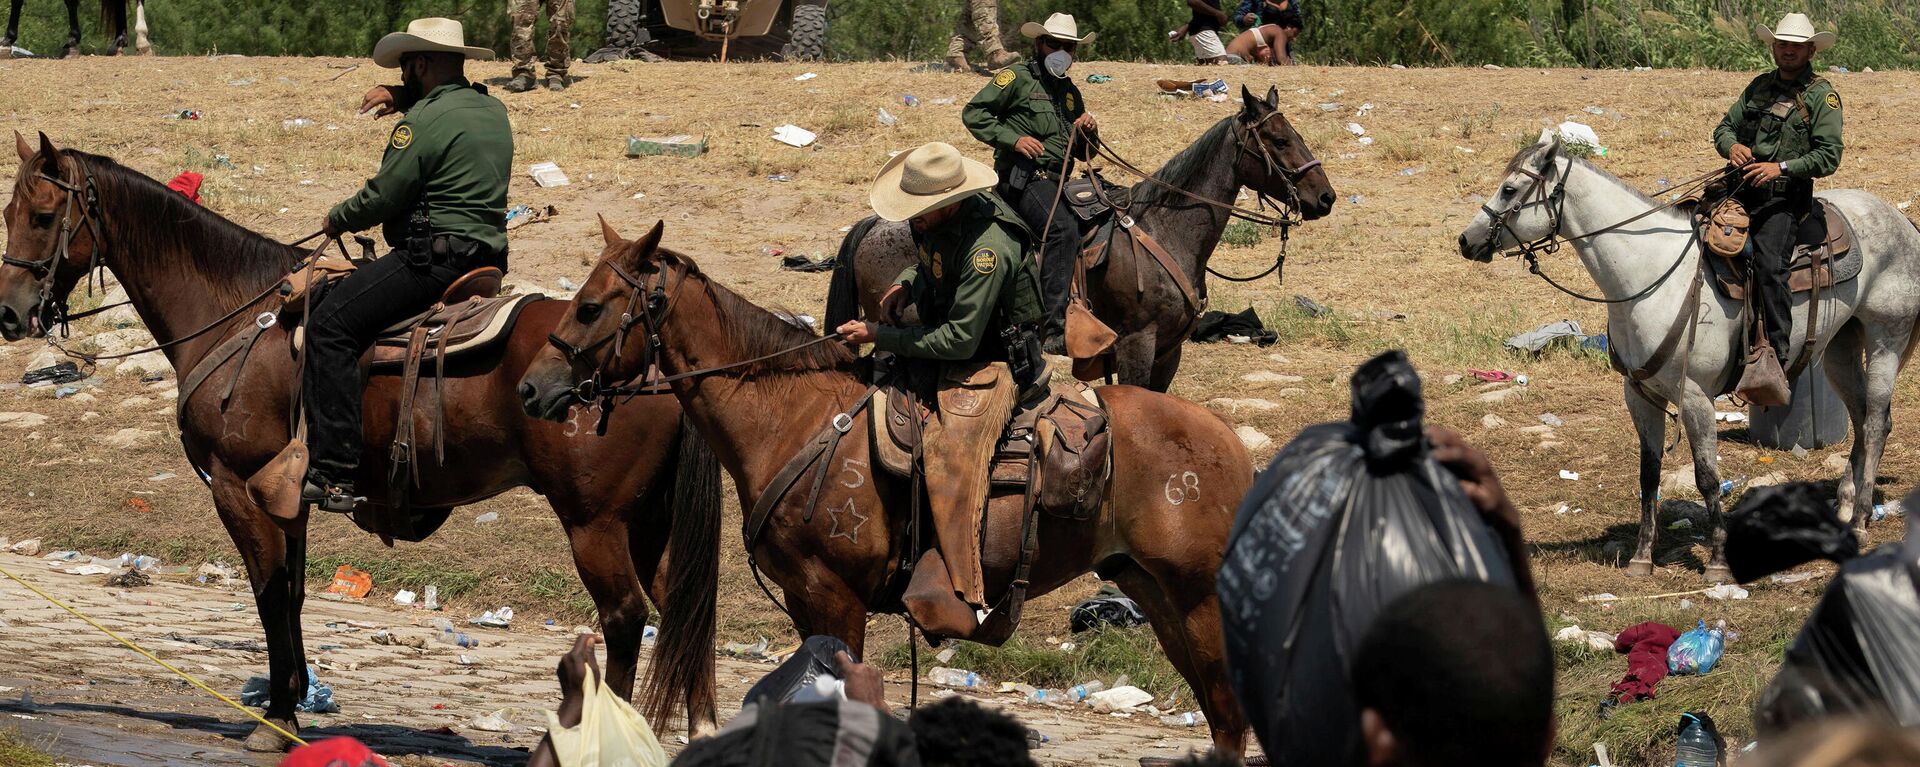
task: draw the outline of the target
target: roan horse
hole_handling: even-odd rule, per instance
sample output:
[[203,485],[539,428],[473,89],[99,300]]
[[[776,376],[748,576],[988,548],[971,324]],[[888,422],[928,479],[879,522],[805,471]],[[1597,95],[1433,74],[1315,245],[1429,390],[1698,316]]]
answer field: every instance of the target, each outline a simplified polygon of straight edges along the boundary
[[[525,307],[509,340],[465,363],[449,360],[445,388],[445,469],[425,466],[412,497],[417,513],[444,516],[453,509],[525,485],[546,496],[566,532],[577,568],[597,607],[609,648],[609,685],[630,697],[648,610],[643,593],[667,613],[645,699],[657,723],[685,699],[693,728],[713,723],[712,630],[716,567],[704,557],[679,557],[678,552],[718,546],[719,467],[670,396],[643,397],[612,414],[605,437],[594,437],[592,413],[564,426],[524,417],[513,388],[568,304],[549,300]],[[17,136],[21,164],[5,214],[8,258],[0,271],[0,332],[8,340],[47,333],[76,283],[99,264],[116,276],[147,328],[165,349],[175,371],[191,371],[228,333],[270,319],[279,299],[269,294],[304,252],[254,234],[108,158],[58,149],[42,134],[37,151]],[[305,593],[308,513],[284,520],[248,490],[247,480],[289,442],[289,401],[294,371],[289,334],[274,324],[236,370],[228,359],[209,381],[237,382],[225,407],[214,384],[182,395],[177,416],[187,459],[207,477],[218,514],[245,561],[269,648],[271,693],[265,716],[295,735],[294,711],[306,688],[300,615]],[[398,376],[375,375],[366,394],[365,466],[385,467],[397,417]],[[248,748],[273,751],[287,744],[263,724],[247,740]],[[369,470],[360,484],[374,498],[385,498],[385,471]],[[415,429],[431,434],[428,413],[414,413]]]
[[[101,19],[109,34],[111,42],[105,55],[117,55],[127,44],[128,23],[127,0],[101,0]],[[79,0],[65,0],[69,25],[69,35],[63,47],[63,57],[78,57],[81,38],[81,31],[78,15]],[[0,59],[10,55],[11,49],[18,37],[18,25],[24,0],[11,0],[10,11],[5,36],[0,38]]]
[[[1713,398],[1732,387],[1741,374],[1746,352],[1744,329],[1753,323],[1740,304],[1709,287],[1688,303],[1693,279],[1705,265],[1687,214],[1646,197],[1584,159],[1568,155],[1557,141],[1543,141],[1516,154],[1500,187],[1458,238],[1462,256],[1485,263],[1496,250],[1561,239],[1568,241],[1608,301],[1609,338],[1622,366],[1645,367],[1675,328],[1694,316],[1694,326],[1679,336],[1692,339],[1637,387],[1627,379],[1625,399],[1639,435],[1641,525],[1628,572],[1641,576],[1652,572],[1667,404],[1677,402],[1692,454],[1696,485],[1706,504],[1711,525],[1711,555],[1704,572],[1710,580],[1726,580]],[[1890,427],[1889,405],[1896,377],[1920,335],[1913,332],[1920,317],[1920,231],[1892,206],[1861,190],[1836,190],[1819,195],[1829,205],[1837,205],[1853,226],[1855,256],[1863,260],[1858,278],[1822,290],[1812,350],[1806,350],[1808,294],[1795,295],[1791,359],[1821,354],[1826,374],[1850,412],[1854,438],[1847,473],[1838,484],[1839,517],[1863,527],[1871,510],[1877,470]]]
[[[801,635],[834,635],[861,653],[868,613],[902,611],[903,564],[914,562],[932,537],[909,534],[912,492],[908,481],[872,468],[866,408],[847,418],[866,387],[859,362],[846,347],[789,323],[718,285],[682,254],[658,247],[663,224],[635,242],[625,241],[603,222],[606,250],[555,333],[555,347],[535,361],[520,387],[528,412],[549,418],[564,418],[582,380],[634,380],[655,363],[734,479],[742,507],[752,509],[777,473],[831,423],[843,431],[838,443],[780,497],[761,535],[745,534],[750,555],[785,591],[785,606]],[[1091,570],[1115,581],[1144,608],[1166,653],[1199,697],[1217,750],[1240,757],[1247,725],[1226,682],[1216,576],[1236,506],[1251,482],[1251,461],[1239,440],[1220,418],[1185,400],[1129,386],[1099,388],[1113,424],[1112,475],[1102,508],[1088,521],[1074,522],[1039,511],[1030,594],[1044,594]],[[1022,525],[1020,493],[995,496],[989,503],[982,556],[989,602],[1010,587]]]
[[[1160,243],[1204,304],[1206,265],[1230,220],[1234,202],[1243,187],[1291,204],[1305,221],[1329,214],[1337,198],[1323,169],[1278,107],[1277,88],[1261,100],[1242,87],[1243,105],[1238,114],[1222,119],[1146,181],[1133,188],[1131,210],[1140,227]],[[1178,368],[1184,342],[1200,309],[1192,308],[1180,285],[1149,254],[1136,250],[1132,259],[1114,259],[1088,276],[1087,297],[1093,313],[1120,336],[1113,347],[1118,382],[1166,392]],[[863,222],[852,228],[841,249],[825,312],[827,327],[835,327],[862,312],[877,318],[879,298],[917,254],[906,223]],[[1074,215],[1063,200],[1053,215]],[[1069,258],[1078,255],[1046,253],[1043,258]]]

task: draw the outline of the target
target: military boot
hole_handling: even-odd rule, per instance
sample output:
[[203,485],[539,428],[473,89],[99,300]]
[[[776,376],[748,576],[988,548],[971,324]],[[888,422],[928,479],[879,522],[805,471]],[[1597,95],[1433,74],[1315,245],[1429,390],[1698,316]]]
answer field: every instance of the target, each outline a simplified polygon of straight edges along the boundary
[[989,71],[998,71],[1019,63],[1022,59],[1020,54],[1002,49],[989,53],[986,62],[986,66]]
[[515,74],[504,86],[506,91],[512,93],[522,93],[530,91],[536,86],[533,75],[529,73]]

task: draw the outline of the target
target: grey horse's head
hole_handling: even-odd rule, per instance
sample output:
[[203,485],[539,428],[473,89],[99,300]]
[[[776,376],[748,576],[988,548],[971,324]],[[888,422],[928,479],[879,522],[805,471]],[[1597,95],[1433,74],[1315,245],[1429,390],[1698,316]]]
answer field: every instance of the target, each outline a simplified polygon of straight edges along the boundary
[[1490,262],[1495,252],[1547,237],[1553,233],[1556,213],[1552,199],[1554,190],[1564,184],[1570,157],[1563,152],[1560,140],[1543,136],[1540,141],[1519,151],[1508,164],[1500,184],[1458,237],[1461,255],[1468,260]]

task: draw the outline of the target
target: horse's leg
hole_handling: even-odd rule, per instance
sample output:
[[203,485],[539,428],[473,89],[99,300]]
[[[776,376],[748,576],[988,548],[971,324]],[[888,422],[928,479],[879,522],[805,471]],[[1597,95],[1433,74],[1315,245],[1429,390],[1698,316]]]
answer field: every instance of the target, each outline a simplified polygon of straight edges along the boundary
[[1904,333],[1897,337],[1883,337],[1871,345],[1867,353],[1865,374],[1866,394],[1866,417],[1855,435],[1855,454],[1858,460],[1849,462],[1858,489],[1853,504],[1852,523],[1856,530],[1864,529],[1871,516],[1877,472],[1891,424],[1890,404],[1901,364],[1900,355],[1908,343]]
[[1244,756],[1247,721],[1232,693],[1226,672],[1218,596],[1213,587],[1213,572],[1156,573],[1137,563],[1114,576],[1123,591],[1140,605],[1171,663],[1195,692],[1210,729],[1216,753],[1239,758]]
[[1164,393],[1168,391],[1180,365],[1184,348],[1184,343],[1175,343],[1172,347],[1158,356],[1153,365],[1148,386],[1151,390]]
[[[216,459],[209,470],[216,511],[246,564],[268,648],[270,698],[264,717],[291,734],[298,735],[295,706],[305,695],[307,683],[299,614],[304,598],[306,516],[293,521],[278,522],[252,501],[244,480]],[[294,744],[279,733],[261,724],[246,738],[245,747],[252,752],[279,752]]]
[[128,28],[127,19],[127,0],[102,0],[102,18],[111,25],[111,39],[109,49],[105,55],[113,56],[118,55],[126,45]]
[[8,21],[4,37],[0,37],[0,50],[0,58],[11,58],[11,48],[18,37],[18,25],[24,0],[11,0]]
[[1851,319],[1836,332],[1823,354],[1823,365],[1828,381],[1847,410],[1854,437],[1847,468],[1837,483],[1837,512],[1842,523],[1851,522],[1855,515],[1856,498],[1861,494],[1868,496],[1870,502],[1873,488],[1869,485],[1861,485],[1861,470],[1869,441],[1862,438],[1868,415],[1868,389],[1864,363],[1864,328],[1859,319]]
[[1120,384],[1147,387],[1151,387],[1155,376],[1154,364],[1156,353],[1156,334],[1151,329],[1122,336],[1115,342],[1112,352],[1114,356],[1116,377]]
[[1654,569],[1653,552],[1657,531],[1657,516],[1666,426],[1666,414],[1663,403],[1652,402],[1629,382],[1625,386],[1625,400],[1635,426],[1639,444],[1639,479],[1641,515],[1634,552],[1627,565],[1627,573],[1632,576],[1649,576]]
[[1681,397],[1680,419],[1688,440],[1694,463],[1696,487],[1706,506],[1709,534],[1710,555],[1704,571],[1705,579],[1716,583],[1730,581],[1724,554],[1726,535],[1722,515],[1723,500],[1717,464],[1717,436],[1712,398],[1690,381],[1682,383],[1686,387]]
[[77,13],[79,0],[65,0],[70,29],[70,33],[63,50],[63,57],[72,58],[80,56],[78,49],[81,39],[81,32]]
[[604,513],[579,524],[565,522],[578,516],[564,512],[559,515],[565,527],[575,564],[584,586],[595,601],[607,647],[607,685],[623,699],[631,701],[644,629],[649,615],[641,580],[629,551],[629,532],[626,520],[619,513]]

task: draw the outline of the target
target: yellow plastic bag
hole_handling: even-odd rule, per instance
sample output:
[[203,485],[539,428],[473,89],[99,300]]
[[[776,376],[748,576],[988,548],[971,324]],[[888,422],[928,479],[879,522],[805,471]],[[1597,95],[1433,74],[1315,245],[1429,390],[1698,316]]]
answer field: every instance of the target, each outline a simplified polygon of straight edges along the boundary
[[668,759],[646,720],[627,701],[622,699],[602,682],[593,668],[588,667],[586,684],[594,690],[583,703],[579,725],[572,728],[563,728],[556,712],[547,712],[548,737],[562,767],[666,767]]

